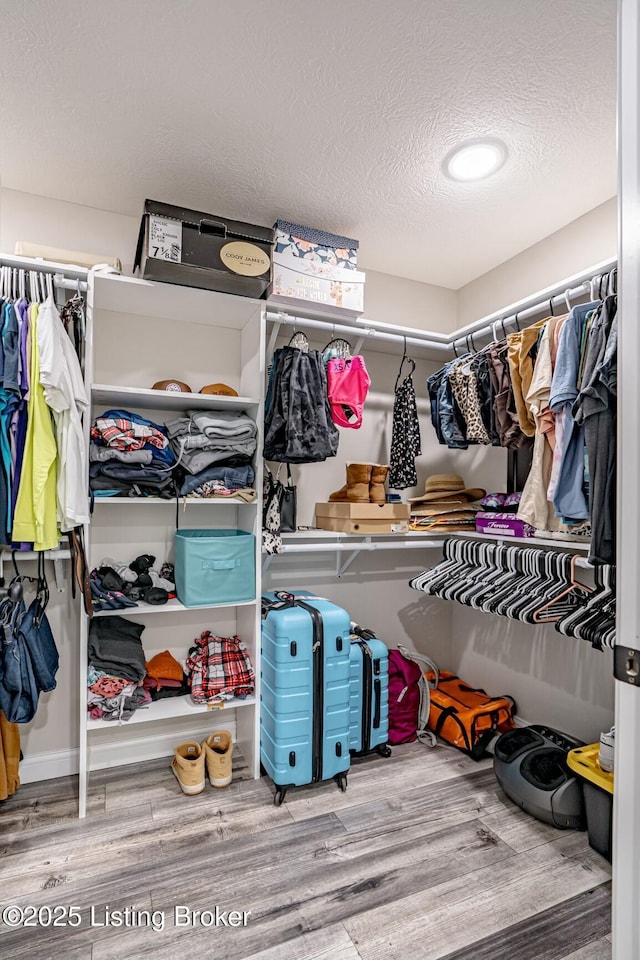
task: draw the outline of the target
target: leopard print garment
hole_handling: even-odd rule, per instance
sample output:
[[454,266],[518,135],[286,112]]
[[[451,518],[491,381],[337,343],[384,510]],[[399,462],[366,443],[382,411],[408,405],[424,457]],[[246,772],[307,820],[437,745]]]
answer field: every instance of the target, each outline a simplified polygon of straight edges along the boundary
[[448,375],[456,401],[465,420],[467,429],[466,439],[470,443],[490,445],[491,439],[485,427],[482,419],[480,399],[478,394],[477,381],[470,365],[470,358],[466,357],[453,367]]

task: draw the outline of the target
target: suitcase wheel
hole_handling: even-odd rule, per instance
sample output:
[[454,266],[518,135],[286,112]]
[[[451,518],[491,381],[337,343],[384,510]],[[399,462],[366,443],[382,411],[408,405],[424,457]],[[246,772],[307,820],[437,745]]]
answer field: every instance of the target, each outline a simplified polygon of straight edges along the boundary
[[377,747],[377,751],[379,755],[386,758],[390,757],[392,753],[391,749],[388,744],[384,744]]
[[346,792],[347,786],[347,774],[344,773],[336,775],[335,779],[337,784],[339,788],[342,792]]
[[275,794],[274,799],[274,805],[277,807],[281,806],[284,801],[287,792],[287,788],[278,787]]

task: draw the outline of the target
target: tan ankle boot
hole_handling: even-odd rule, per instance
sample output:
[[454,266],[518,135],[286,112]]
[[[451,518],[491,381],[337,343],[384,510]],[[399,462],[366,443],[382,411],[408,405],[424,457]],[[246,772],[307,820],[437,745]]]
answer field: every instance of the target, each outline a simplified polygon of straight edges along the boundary
[[384,485],[389,471],[389,466],[385,465],[380,465],[374,464],[372,470],[369,492],[369,498],[371,503],[375,503],[382,504],[386,503],[386,494]]
[[175,748],[174,757],[171,764],[171,768],[178,781],[183,792],[188,795],[197,795],[205,790],[205,754],[200,744],[194,741],[188,741]]
[[329,502],[352,502],[369,503],[369,487],[371,479],[372,464],[353,463],[347,465],[346,469],[347,475],[347,483],[339,490],[329,495]]
[[221,788],[229,785],[232,780],[232,756],[233,746],[231,734],[225,730],[218,730],[211,734],[202,744],[203,752],[206,756],[206,767],[211,787]]

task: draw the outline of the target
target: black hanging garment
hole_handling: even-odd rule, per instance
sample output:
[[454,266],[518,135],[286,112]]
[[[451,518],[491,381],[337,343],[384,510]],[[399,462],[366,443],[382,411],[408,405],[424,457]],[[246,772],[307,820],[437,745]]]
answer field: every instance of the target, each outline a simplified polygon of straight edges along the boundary
[[412,376],[415,366],[414,361],[408,360],[412,365],[412,371],[400,382],[400,378],[404,361],[410,359],[403,355],[396,383],[393,413],[392,436],[390,459],[390,469],[388,483],[390,488],[400,490],[417,485],[415,458],[421,454],[421,441],[415,391]]
[[288,463],[304,463],[319,462],[336,455],[338,447],[339,433],[332,421],[327,393],[327,379],[322,355],[319,351],[311,350],[306,351],[292,346],[287,346],[275,350],[266,404],[264,456],[267,460]]

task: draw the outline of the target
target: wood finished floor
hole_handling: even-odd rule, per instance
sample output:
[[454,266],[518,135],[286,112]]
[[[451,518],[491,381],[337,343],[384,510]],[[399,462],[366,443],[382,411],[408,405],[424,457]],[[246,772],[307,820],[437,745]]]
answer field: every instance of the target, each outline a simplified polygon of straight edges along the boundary
[[[16,796],[0,804],[0,905],[77,905],[82,917],[81,926],[10,929],[0,921],[0,956],[5,960],[329,960],[610,960],[610,866],[588,847],[586,835],[545,826],[515,808],[500,792],[488,761],[477,764],[450,748],[413,744],[395,748],[391,759],[371,758],[353,764],[345,795],[332,783],[290,791],[282,808],[273,807],[271,782],[249,780],[241,757],[234,758],[234,783],[224,791],[208,788],[200,797],[184,798],[165,760],[97,772],[91,775],[88,819],[76,820],[75,777],[22,787]],[[246,927],[174,926],[176,903],[194,910],[252,911]],[[90,905],[100,923],[106,910],[165,911],[165,928],[91,926]]]

